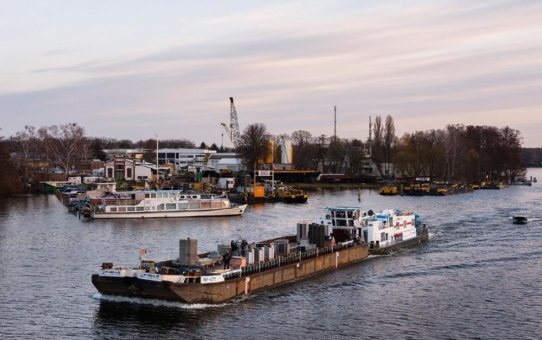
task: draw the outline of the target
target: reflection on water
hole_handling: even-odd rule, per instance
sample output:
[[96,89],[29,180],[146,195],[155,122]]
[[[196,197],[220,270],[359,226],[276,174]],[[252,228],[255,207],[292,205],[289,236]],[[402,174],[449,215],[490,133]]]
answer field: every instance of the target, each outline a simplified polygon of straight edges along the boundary
[[[84,221],[70,214],[55,196],[23,196],[0,200],[0,265],[3,271],[0,277],[0,314],[3,339],[35,338],[46,339],[118,339],[151,338],[169,339],[256,338],[267,339],[308,337],[312,339],[393,338],[431,339],[440,338],[540,338],[538,322],[542,313],[540,276],[542,233],[542,185],[512,186],[503,190],[478,190],[473,193],[442,197],[381,197],[376,190],[363,190],[359,203],[357,190],[319,190],[312,192],[306,204],[294,205],[280,203],[251,205],[243,216],[234,218]],[[198,252],[216,249],[217,244],[228,243],[235,235],[254,241],[293,234],[299,221],[313,222],[322,216],[324,207],[337,205],[376,210],[396,208],[418,212],[430,228],[430,243],[388,256],[377,256],[358,263],[217,306],[192,306],[176,303],[100,296],[92,285],[90,277],[104,261],[121,265],[137,265],[140,247],[147,249],[146,259],[161,260],[177,257],[178,238],[198,238]],[[513,225],[509,216],[521,214],[531,219],[526,225]],[[534,169],[528,174],[542,179],[542,169]]]

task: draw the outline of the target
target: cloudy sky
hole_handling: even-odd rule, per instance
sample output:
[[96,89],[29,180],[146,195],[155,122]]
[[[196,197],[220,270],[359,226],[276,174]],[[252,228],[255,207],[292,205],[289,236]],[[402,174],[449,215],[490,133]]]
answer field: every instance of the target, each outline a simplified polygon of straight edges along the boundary
[[96,1],[38,1],[0,0],[0,136],[8,137],[30,125],[38,127],[76,122],[85,128],[88,136],[136,140],[149,139],[158,134],[160,139],[188,139],[192,142],[232,146],[226,135],[222,136],[221,123],[229,123],[229,97],[234,97],[241,133],[248,124],[262,123],[275,135],[305,130],[315,135],[334,135],[334,106],[337,106],[336,130],[339,137],[367,139],[370,116],[393,116],[397,134],[443,128],[448,124],[507,126],[521,131],[525,147],[542,147],[542,0],[394,1],[347,0],[323,1]]

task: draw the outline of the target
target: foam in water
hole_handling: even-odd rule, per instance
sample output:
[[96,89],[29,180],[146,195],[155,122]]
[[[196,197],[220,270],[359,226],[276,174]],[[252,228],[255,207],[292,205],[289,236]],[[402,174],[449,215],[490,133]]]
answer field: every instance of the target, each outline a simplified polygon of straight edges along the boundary
[[179,302],[168,301],[153,299],[145,299],[134,297],[124,297],[118,296],[104,295],[100,293],[95,293],[92,297],[95,299],[102,301],[115,302],[121,302],[134,304],[138,304],[151,305],[157,307],[166,307],[184,309],[202,309],[216,307],[221,307],[227,304],[187,304]]

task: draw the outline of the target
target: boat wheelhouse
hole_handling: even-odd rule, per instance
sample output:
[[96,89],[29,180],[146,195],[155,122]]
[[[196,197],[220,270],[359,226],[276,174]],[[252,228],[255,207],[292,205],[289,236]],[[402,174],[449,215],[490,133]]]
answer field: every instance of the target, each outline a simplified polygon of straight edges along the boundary
[[338,241],[345,240],[351,238],[360,239],[369,244],[369,253],[374,255],[381,254],[388,254],[395,250],[422,242],[428,240],[428,230],[421,222],[418,215],[413,213],[399,210],[388,209],[376,213],[371,210],[365,211],[355,207],[328,207],[326,210],[325,218],[322,218],[320,223],[326,225],[334,231],[330,234]]

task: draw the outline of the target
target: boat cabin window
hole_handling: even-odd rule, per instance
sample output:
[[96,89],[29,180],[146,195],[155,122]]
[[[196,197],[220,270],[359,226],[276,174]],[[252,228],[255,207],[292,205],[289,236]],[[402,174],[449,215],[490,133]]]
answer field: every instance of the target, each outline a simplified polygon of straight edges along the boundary
[[110,210],[112,212],[116,212],[117,210],[117,208],[115,207],[111,207]]
[[166,206],[166,210],[176,210],[176,203],[167,203]]
[[385,232],[381,233],[381,242],[386,241],[388,238],[388,233],[383,233]]
[[129,211],[133,211],[131,212],[135,211],[135,207],[128,207],[127,210]]
[[188,209],[188,203],[179,203],[179,209]]
[[200,203],[189,203],[189,209],[200,209]]
[[144,211],[144,207],[136,207],[136,211]]

